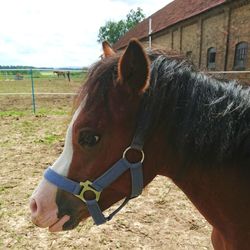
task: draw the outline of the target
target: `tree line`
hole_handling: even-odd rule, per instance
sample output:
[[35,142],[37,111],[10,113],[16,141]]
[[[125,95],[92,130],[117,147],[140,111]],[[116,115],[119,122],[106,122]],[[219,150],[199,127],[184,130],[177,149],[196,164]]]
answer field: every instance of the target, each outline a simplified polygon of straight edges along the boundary
[[36,67],[28,66],[18,66],[20,65],[15,66],[11,65],[11,66],[0,65],[0,69],[29,69],[34,68]]

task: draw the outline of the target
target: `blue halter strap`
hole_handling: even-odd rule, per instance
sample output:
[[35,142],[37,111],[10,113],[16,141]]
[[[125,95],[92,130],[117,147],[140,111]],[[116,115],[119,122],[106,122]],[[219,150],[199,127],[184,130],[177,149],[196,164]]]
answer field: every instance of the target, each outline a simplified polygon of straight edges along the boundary
[[[145,109],[143,112],[139,112],[139,118],[137,124],[137,128],[132,142],[130,146],[125,150],[121,159],[114,164],[102,175],[92,182],[88,180],[83,182],[76,182],[67,178],[67,177],[61,175],[54,171],[53,169],[49,168],[45,171],[44,176],[47,180],[59,188],[65,191],[74,195],[80,199],[85,203],[87,207],[89,212],[93,219],[95,224],[98,225],[102,224],[108,221],[126,205],[129,200],[138,196],[142,193],[143,187],[143,175],[142,166],[144,159],[144,154],[143,149],[144,141],[146,136],[146,132],[149,126],[150,114]],[[109,216],[105,217],[100,208],[98,202],[102,191],[112,183],[119,177],[127,170],[130,170],[131,176],[131,193],[116,210],[112,212]],[[141,153],[141,160],[136,163],[130,163],[125,155],[131,150],[135,150]],[[92,191],[95,195],[95,199],[89,200],[85,199],[84,195],[86,191]],[[140,110],[143,108],[144,104],[142,101]]]
[[[128,151],[132,149],[131,146],[124,151],[123,157],[118,161],[109,169],[101,176],[92,182],[88,181],[82,182],[76,182],[65,177],[57,173],[53,169],[49,168],[45,171],[44,176],[48,181],[55,185],[59,188],[74,195],[86,203],[88,210],[94,221],[96,225],[102,224],[112,219],[112,217],[124,207],[129,200],[138,196],[141,194],[143,187],[143,181],[142,164],[144,157],[143,151],[141,151],[142,155],[142,160],[137,163],[131,163],[125,158]],[[130,197],[127,197],[121,205],[112,213],[107,217],[104,216],[98,204],[98,202],[101,192],[112,183],[128,169],[130,170],[131,175],[132,189]],[[92,191],[95,195],[95,199],[91,200],[84,199],[84,193],[87,191]]]

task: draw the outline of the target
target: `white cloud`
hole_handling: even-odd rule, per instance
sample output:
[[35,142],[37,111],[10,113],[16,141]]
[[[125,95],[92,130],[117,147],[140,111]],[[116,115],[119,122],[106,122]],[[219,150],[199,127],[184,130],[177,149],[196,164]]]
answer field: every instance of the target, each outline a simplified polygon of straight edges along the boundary
[[126,0],[93,0],[89,1],[75,0],[22,0],[9,0],[1,2],[0,29],[0,65],[18,65],[51,66],[55,67],[66,66],[86,66],[91,64],[97,59],[101,52],[100,45],[96,42],[99,28],[108,20],[112,20],[116,21],[124,18],[130,9],[134,9],[141,7],[147,16],[153,13],[167,4],[170,0],[159,0],[154,2],[147,0]]

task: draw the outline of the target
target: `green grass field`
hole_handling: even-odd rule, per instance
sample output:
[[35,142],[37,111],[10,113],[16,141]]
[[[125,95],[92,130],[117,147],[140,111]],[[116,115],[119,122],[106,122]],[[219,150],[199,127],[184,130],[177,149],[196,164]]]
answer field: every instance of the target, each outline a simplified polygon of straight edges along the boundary
[[[78,91],[80,86],[84,83],[85,77],[84,74],[82,78],[74,77],[70,82],[63,78],[34,78],[35,102],[36,111],[36,115],[62,115],[66,114],[71,111],[73,104],[74,94]],[[31,79],[23,79],[25,80],[11,81],[0,81],[0,117],[7,116],[16,116],[16,117],[29,115],[33,115],[33,107],[31,89]],[[60,93],[64,93],[62,96]]]
[[[72,73],[70,82],[62,77],[58,78],[51,72],[42,71],[41,73],[42,77],[34,77],[33,80],[34,84],[35,92],[40,93],[74,93],[84,81],[86,73],[76,72],[78,74]],[[0,93],[31,93],[31,79],[29,75],[22,80],[15,80],[13,76],[5,79],[0,78]]]
[[[37,78],[39,79],[34,79],[34,86],[35,92],[40,93],[73,93],[77,90],[84,80],[78,79],[80,80],[76,80],[69,82],[67,80],[61,79],[47,79]],[[31,80],[27,79],[23,79],[25,80],[15,81],[0,81],[0,94],[3,93],[31,93]]]

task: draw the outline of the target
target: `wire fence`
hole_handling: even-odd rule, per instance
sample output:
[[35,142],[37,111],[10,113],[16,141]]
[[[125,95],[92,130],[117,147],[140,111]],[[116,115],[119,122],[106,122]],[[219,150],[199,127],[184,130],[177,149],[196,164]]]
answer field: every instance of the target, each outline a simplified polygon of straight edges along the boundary
[[[87,70],[85,69],[72,69],[68,70],[52,69],[39,69],[34,68],[26,69],[19,68],[11,69],[13,68],[8,69],[4,69],[0,68],[0,81],[7,81],[22,80],[26,79],[30,77],[31,73],[33,74],[33,78],[57,78],[58,76],[57,71],[59,74],[62,73],[70,72],[70,75],[74,78],[79,78],[84,74],[86,74]],[[60,75],[63,76],[63,74]]]
[[[37,102],[39,102],[41,108],[44,103],[45,105],[45,100],[49,101],[53,104],[57,99],[61,98],[66,98],[74,96],[77,91],[79,87],[83,82],[86,74],[86,70],[74,70],[40,69],[0,69],[0,112],[7,109],[19,100],[19,105],[24,107],[22,108],[27,108],[24,102],[28,103],[30,100],[33,113],[37,113]],[[14,108],[18,108],[17,106]]]

